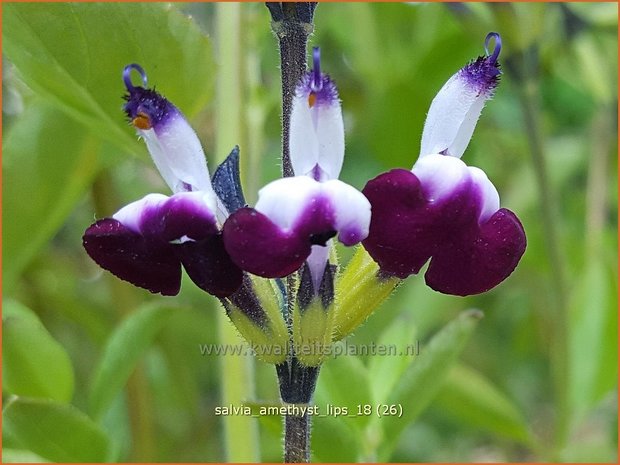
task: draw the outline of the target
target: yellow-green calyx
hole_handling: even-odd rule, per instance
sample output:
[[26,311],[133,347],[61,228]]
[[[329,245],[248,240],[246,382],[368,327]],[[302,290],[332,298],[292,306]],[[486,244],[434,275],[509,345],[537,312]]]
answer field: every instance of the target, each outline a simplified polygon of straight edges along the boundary
[[292,324],[293,347],[295,355],[302,365],[313,367],[319,366],[329,353],[332,341],[334,310],[334,276],[337,268],[328,261],[324,271],[319,289],[314,289],[311,274],[307,265],[302,268],[299,290],[293,307]]
[[385,301],[402,281],[396,277],[385,276],[381,273],[378,265],[370,256],[363,247],[359,247],[336,284],[335,311],[333,326],[333,341],[339,341],[351,333],[365,321],[379,305]]
[[296,356],[301,364],[307,366],[319,366],[329,353],[331,347],[334,309],[333,304],[326,308],[323,307],[320,297],[315,297],[307,308],[302,311],[297,303],[295,306],[293,316],[293,342]]
[[286,322],[284,310],[287,305],[276,282],[262,278],[245,276],[243,285],[232,297],[223,300],[229,316],[240,333],[250,345],[258,359],[268,363],[281,364],[293,356],[302,367],[318,367],[331,353],[333,343],[346,337],[364,322],[391,294],[402,281],[396,277],[385,275],[363,247],[359,247],[343,273],[337,278],[336,267],[328,261],[319,290],[314,289],[307,264],[300,270],[298,291],[290,307],[291,314],[287,318],[289,327]]
[[[267,363],[278,364],[283,362],[287,357],[289,345],[289,335],[280,308],[280,298],[278,298],[278,290],[274,288],[275,284],[269,280],[257,277],[247,278],[243,285],[248,292],[244,296],[233,296],[224,303],[231,320],[242,336],[250,345],[257,358]],[[253,306],[247,304],[249,299],[256,300],[255,304],[261,313],[259,317],[248,312],[248,308]],[[240,299],[246,297],[243,306]]]

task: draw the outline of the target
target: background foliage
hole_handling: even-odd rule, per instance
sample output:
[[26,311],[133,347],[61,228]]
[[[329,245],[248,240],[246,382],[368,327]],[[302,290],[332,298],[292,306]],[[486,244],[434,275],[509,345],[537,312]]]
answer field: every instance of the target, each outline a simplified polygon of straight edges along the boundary
[[[347,156],[342,178],[360,189],[368,179],[392,167],[410,167],[416,159],[424,117],[433,95],[454,71],[481,52],[483,39],[490,30],[502,33],[504,74],[495,99],[486,108],[465,157],[468,164],[483,167],[500,192],[503,205],[518,213],[528,234],[528,249],[519,267],[505,283],[485,295],[464,299],[436,294],[414,276],[348,340],[349,344],[392,343],[400,347],[421,341],[422,357],[341,357],[327,362],[322,370],[315,402],[343,406],[399,400],[405,412],[403,418],[317,418],[313,430],[313,458],[324,461],[616,461],[617,437],[617,159],[617,18],[614,4],[353,4],[319,4],[311,45],[322,46],[323,66],[339,84],[347,128]],[[229,402],[275,402],[278,396],[273,367],[247,359],[241,366],[223,357],[201,356],[199,345],[221,341],[218,302],[186,282],[178,298],[155,297],[100,272],[81,248],[81,234],[92,221],[151,191],[167,191],[121,113],[122,67],[136,61],[147,70],[151,82],[190,117],[202,140],[212,169],[228,150],[215,146],[217,118],[230,103],[215,92],[217,80],[239,82],[234,94],[241,106],[239,135],[247,196],[253,202],[258,187],[279,175],[279,58],[263,4],[3,4],[3,461],[163,461],[280,460],[280,419],[217,418],[213,407]],[[255,376],[255,391],[239,381],[244,398],[231,398],[221,380],[244,379]],[[229,77],[217,71],[232,59],[243,73]],[[460,313],[472,306],[485,312],[475,329],[471,313]],[[220,26],[230,17],[237,18],[236,29]],[[233,42],[235,53],[221,53]]]

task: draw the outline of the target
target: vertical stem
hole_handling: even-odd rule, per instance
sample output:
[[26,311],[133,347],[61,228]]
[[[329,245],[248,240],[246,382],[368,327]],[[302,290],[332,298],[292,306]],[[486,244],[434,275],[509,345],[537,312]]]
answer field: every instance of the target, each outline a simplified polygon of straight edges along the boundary
[[[261,56],[259,42],[259,27],[248,27],[247,33],[243,36],[246,40],[245,67],[245,77],[248,96],[244,114],[247,127],[247,143],[241,158],[241,173],[246,201],[251,205],[255,203],[258,191],[262,184],[262,177],[261,156],[265,149],[265,123],[267,115],[263,89],[264,85],[261,78]],[[251,8],[245,18],[247,23],[253,26],[257,20],[263,21],[256,8]]]
[[[297,84],[306,70],[306,53],[308,37],[313,31],[313,18],[316,2],[266,2],[272,18],[272,29],[278,39],[281,65],[282,95],[282,172],[284,177],[294,176],[289,151],[290,124],[292,101]],[[318,368],[301,367],[292,353],[288,361],[276,367],[283,401],[293,403],[310,403],[318,374]],[[284,415],[284,461],[288,463],[307,463],[310,458],[310,417],[306,414],[302,416]],[[286,280],[287,302],[287,312],[285,316],[290,330],[291,324],[292,307],[295,293],[296,280],[292,274]]]
[[[299,363],[294,355],[286,362],[276,366],[282,400],[289,404],[301,406],[309,406],[314,392],[319,371],[319,367],[307,367]],[[284,463],[307,463],[310,459],[310,417],[307,413],[301,414],[293,411],[284,415]]]
[[216,4],[216,38],[218,69],[216,85],[216,151],[219,161],[223,160],[235,145],[239,145],[242,154],[244,146],[241,142],[245,134],[245,127],[243,117],[243,109],[241,104],[243,89],[243,46],[241,34],[242,11],[239,3],[225,3]]
[[608,163],[613,137],[613,115],[609,105],[604,103],[594,117],[591,130],[591,139],[586,197],[586,256],[599,256],[602,251],[602,234],[604,230],[608,205],[607,194],[608,182]]
[[284,463],[308,463],[310,458],[309,455],[309,445],[310,439],[309,435],[310,423],[308,413],[301,416],[291,415],[285,415],[285,442]]
[[[312,18],[315,5],[311,3],[284,2],[268,5],[272,14],[272,28],[278,39],[280,53],[282,88],[282,172],[285,177],[294,175],[290,159],[289,144],[290,121],[292,101],[296,86],[306,69],[306,56],[307,40],[313,29]],[[278,13],[274,13],[273,8],[279,8]]]
[[[242,6],[237,3],[218,3],[216,7],[217,34],[219,67],[217,89],[216,153],[221,160],[228,154],[235,144],[239,144],[244,134],[241,102],[243,73],[241,64],[243,55],[242,44]],[[254,375],[252,358],[247,355],[226,355],[221,357],[221,405],[232,404],[238,406],[241,402],[254,397]],[[258,431],[255,419],[243,416],[229,416],[224,419],[224,446],[227,462],[256,462],[260,459],[259,452]],[[218,316],[219,343],[233,345],[243,344],[241,339],[223,311],[219,311]]]

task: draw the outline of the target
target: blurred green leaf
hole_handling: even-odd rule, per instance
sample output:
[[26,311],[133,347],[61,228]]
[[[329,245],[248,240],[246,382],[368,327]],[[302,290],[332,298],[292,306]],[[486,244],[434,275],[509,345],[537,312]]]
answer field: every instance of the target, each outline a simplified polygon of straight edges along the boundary
[[72,398],[74,386],[74,374],[70,358],[62,346],[50,335],[42,324],[31,317],[22,317],[18,315],[20,305],[9,300],[4,306],[2,343],[3,359],[2,368],[3,392],[21,396],[52,399],[61,402],[69,402]]
[[3,141],[3,157],[2,161],[3,177],[3,216],[12,220],[3,222],[3,283],[5,292],[10,292],[20,272],[56,232],[82,197],[98,168],[98,146],[83,130],[79,124],[47,105],[36,104],[28,107]]
[[2,463],[46,463],[49,462],[37,455],[29,451],[24,450],[12,449],[3,447],[2,452]]
[[[326,416],[322,417],[312,418],[311,445],[313,461],[337,463],[351,463],[357,461],[360,448],[360,436],[359,431],[351,429],[347,423],[343,421],[343,417]],[[322,410],[325,405],[321,405]]]
[[102,356],[95,370],[94,379],[89,398],[90,413],[94,419],[99,420],[116,396],[121,390],[141,357],[151,344],[157,333],[161,330],[173,311],[170,306],[165,306],[161,304],[149,304],[143,306],[128,316],[115,330],[108,339]]
[[615,100],[617,84],[617,63],[614,63],[613,57],[617,56],[618,47],[617,38],[610,35],[606,36],[594,37],[590,35],[584,35],[576,38],[574,46],[578,61],[583,64],[579,69],[583,82],[586,88],[593,97],[602,103],[607,104]]
[[108,440],[104,433],[83,413],[71,405],[59,404],[53,401],[22,398],[11,400],[3,412],[3,427],[9,430],[11,435],[17,439],[23,447],[48,460],[55,462],[105,462],[108,458]]
[[618,15],[617,6],[612,2],[566,2],[566,7],[571,10],[583,20],[600,27],[606,27],[610,30],[617,30],[618,22]]
[[435,402],[443,411],[460,419],[468,426],[478,426],[494,434],[512,439],[528,444],[531,439],[525,422],[517,407],[501,391],[479,372],[463,365],[454,365],[449,372],[447,377],[436,398]]
[[607,393],[616,386],[618,371],[617,347],[618,342],[617,325],[617,288],[614,278],[615,274],[610,271],[604,260],[591,258],[575,282],[569,306],[569,398],[574,416],[573,420],[577,420]]
[[5,319],[12,317],[40,324],[39,318],[35,312],[29,308],[17,301],[13,299],[4,299],[2,303],[2,318]]
[[[334,358],[326,360],[322,366],[314,401],[318,405],[321,416],[313,419],[313,426],[312,430],[313,444],[312,448],[317,460],[328,462],[354,462],[358,460],[361,449],[362,428],[368,423],[370,416],[358,416],[358,406],[371,402],[370,381],[367,370],[360,358],[352,355],[340,355]],[[345,340],[337,343],[335,350],[345,349]],[[332,408],[328,412],[328,403]]]
[[494,16],[493,26],[495,30],[501,34],[504,44],[510,44],[510,49],[522,51],[536,44],[540,44],[540,37],[545,33],[549,26],[545,21],[545,17],[547,13],[547,4],[542,2],[523,5],[516,3],[507,3],[489,4],[487,7],[492,9]]
[[456,362],[457,358],[483,315],[479,310],[469,310],[463,312],[455,319],[449,323],[436,334],[422,351],[419,357],[412,363],[396,385],[389,398],[388,404],[402,404],[402,416],[384,416],[378,420],[383,428],[384,436],[380,451],[380,457],[387,457],[403,429],[409,424],[413,422],[434,397],[443,384],[452,365]]
[[[345,354],[326,361],[321,368],[320,379],[320,385],[325,395],[320,397],[328,403],[336,407],[346,408],[349,415],[357,415],[358,405],[368,404],[372,398],[370,390],[370,382],[367,369],[359,357]],[[370,417],[360,416],[346,418],[352,426],[360,428],[367,423]],[[320,405],[321,413],[326,413],[326,405]],[[345,348],[345,342],[335,343],[341,347]]]
[[51,4],[31,3],[12,3],[3,10],[3,41],[5,54],[15,65],[24,81],[37,93],[45,97],[103,138],[108,139],[127,150],[135,150],[139,147],[132,129],[126,125],[120,110],[124,90],[121,78],[122,69],[129,63],[140,63],[149,75],[151,84],[155,84],[184,112],[191,115],[203,107],[212,92],[213,82],[213,63],[209,41],[194,22],[166,4],[150,3],[55,3]]
[[376,355],[370,358],[368,369],[374,403],[385,403],[391,392],[394,386],[408,365],[415,360],[415,354],[407,354],[408,349],[415,348],[416,341],[415,338],[416,332],[416,328],[410,318],[405,314],[395,319],[389,327],[382,332],[376,344],[381,347],[394,347],[396,351],[395,355],[383,356]]

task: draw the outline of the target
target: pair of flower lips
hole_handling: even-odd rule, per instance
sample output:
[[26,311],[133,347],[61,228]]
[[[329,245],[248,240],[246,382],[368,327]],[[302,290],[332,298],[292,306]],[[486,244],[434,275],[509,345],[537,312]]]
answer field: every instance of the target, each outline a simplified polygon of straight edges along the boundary
[[[90,257],[98,264],[118,277],[135,285],[163,295],[177,295],[180,289],[183,268],[198,287],[218,297],[227,297],[241,286],[243,272],[230,258],[224,247],[220,226],[227,215],[226,203],[219,198],[211,183],[203,150],[195,133],[177,108],[154,90],[146,88],[147,80],[145,72],[139,65],[131,64],[124,68],[123,78],[127,91],[123,108],[129,120],[146,143],[155,164],[174,195],[151,194],[122,208],[110,218],[101,219],[88,228],[83,237],[83,244]],[[138,71],[145,87],[134,86],[131,80],[131,71]],[[238,150],[233,150],[230,160],[238,165]]]
[[497,60],[501,49],[500,34],[490,33],[485,40],[485,49],[491,39],[495,39],[495,51],[468,64],[447,81],[432,102],[423,131],[420,155],[412,170],[396,169],[380,175],[368,182],[363,191],[372,206],[370,233],[362,244],[384,273],[402,278],[418,273],[425,263],[431,260],[425,275],[426,283],[433,289],[443,293],[463,296],[481,293],[493,288],[511,274],[525,251],[526,239],[524,230],[517,216],[509,210],[499,207],[499,194],[482,169],[467,166],[460,158],[468,145],[485,102],[491,98],[499,80],[500,68]]
[[246,271],[267,278],[282,278],[300,269],[307,262],[314,281],[314,288],[318,291],[327,262],[330,239],[335,236],[345,246],[355,245],[367,236],[370,222],[370,203],[358,190],[338,179],[344,160],[344,130],[341,106],[336,86],[329,76],[320,71],[320,49],[313,48],[313,69],[303,75],[296,88],[292,103],[290,133],[290,157],[295,176],[271,182],[259,191],[259,198],[254,208],[243,208],[234,213],[224,224],[224,239],[227,250],[235,262]]
[[194,283],[202,289],[216,296],[223,297],[232,294],[241,284],[242,272],[230,259],[224,248],[222,238],[209,200],[202,191],[177,193],[170,197],[159,194],[151,194],[119,210],[113,217],[100,220],[89,227],[84,234],[83,243],[87,253],[102,267],[110,271],[118,277],[135,285],[163,295],[177,295],[180,289],[182,265]]
[[318,182],[308,176],[296,176],[275,181],[261,189],[255,208],[243,208],[234,213],[224,225],[224,238],[227,250],[233,258],[243,269],[259,276],[271,278],[284,277],[299,269],[309,257],[314,245],[326,249],[327,242],[335,235],[346,246],[358,244],[367,235],[370,218],[370,207],[365,197],[354,188],[338,180]]

